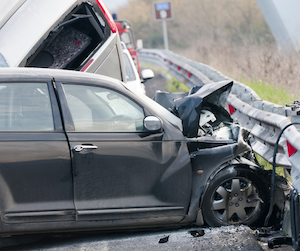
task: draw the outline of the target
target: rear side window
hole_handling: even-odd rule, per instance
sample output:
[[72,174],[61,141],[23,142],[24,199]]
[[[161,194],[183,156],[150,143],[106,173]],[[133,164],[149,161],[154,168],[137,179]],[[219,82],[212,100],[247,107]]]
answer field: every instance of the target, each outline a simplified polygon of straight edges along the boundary
[[96,49],[100,47],[102,43],[106,40],[110,33],[109,27],[104,20],[105,20],[95,9],[90,3],[83,3],[72,11],[65,19],[65,20],[56,27],[38,49],[36,53],[31,56],[27,61],[26,67],[39,67],[61,69],[69,69],[74,70],[79,69],[82,62],[89,56],[94,54]]
[[0,131],[54,131],[53,117],[47,83],[0,83]]

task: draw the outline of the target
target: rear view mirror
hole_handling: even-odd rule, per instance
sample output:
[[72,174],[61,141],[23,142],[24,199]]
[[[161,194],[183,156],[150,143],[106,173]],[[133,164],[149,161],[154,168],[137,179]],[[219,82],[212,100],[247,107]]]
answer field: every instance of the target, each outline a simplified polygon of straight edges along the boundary
[[107,95],[107,98],[110,100],[117,99],[118,97],[116,94],[112,93],[111,93]]
[[154,116],[149,116],[144,119],[144,127],[149,131],[157,131],[161,129],[162,128],[162,124],[160,119]]
[[137,40],[136,41],[137,50],[143,49],[143,40],[139,39]]
[[152,70],[148,69],[143,69],[145,70],[142,70],[141,74],[143,82],[147,82],[146,81],[153,78],[154,76],[154,72]]

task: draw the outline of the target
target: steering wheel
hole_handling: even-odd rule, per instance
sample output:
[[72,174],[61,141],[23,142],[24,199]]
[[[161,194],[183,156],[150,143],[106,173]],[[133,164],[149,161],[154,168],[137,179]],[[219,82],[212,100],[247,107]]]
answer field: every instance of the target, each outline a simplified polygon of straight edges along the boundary
[[109,130],[118,131],[118,130],[123,131],[127,129],[131,126],[135,124],[135,120],[132,118],[128,116],[124,115],[116,115],[106,120],[106,122],[109,122]]

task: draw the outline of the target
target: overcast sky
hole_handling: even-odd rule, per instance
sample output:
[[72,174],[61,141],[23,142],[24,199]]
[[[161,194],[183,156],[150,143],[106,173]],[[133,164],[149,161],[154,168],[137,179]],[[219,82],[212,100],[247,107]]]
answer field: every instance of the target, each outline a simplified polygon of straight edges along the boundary
[[111,13],[112,13],[117,10],[120,6],[127,4],[128,0],[104,0],[105,3]]
[[[119,7],[128,3],[128,0],[104,0],[105,3],[111,13],[115,12]],[[10,2],[16,2],[19,0],[0,0],[0,10]]]

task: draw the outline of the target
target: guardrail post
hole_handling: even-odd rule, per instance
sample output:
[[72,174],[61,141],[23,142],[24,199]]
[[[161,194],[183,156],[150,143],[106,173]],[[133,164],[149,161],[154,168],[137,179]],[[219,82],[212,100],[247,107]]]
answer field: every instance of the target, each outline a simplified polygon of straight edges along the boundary
[[[294,103],[290,105],[287,105],[286,110],[286,116],[290,116],[291,122],[294,123],[300,123],[300,102],[298,101],[294,101]],[[295,126],[299,132],[300,130],[300,125],[295,125]]]

